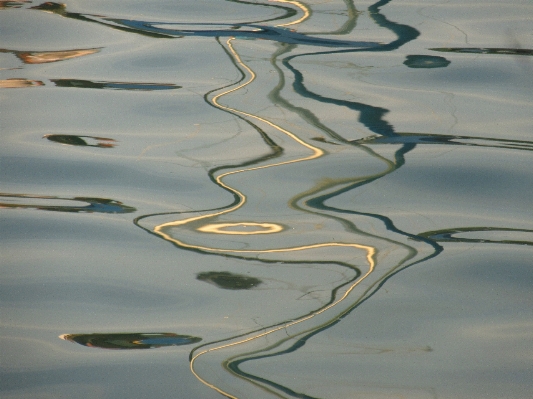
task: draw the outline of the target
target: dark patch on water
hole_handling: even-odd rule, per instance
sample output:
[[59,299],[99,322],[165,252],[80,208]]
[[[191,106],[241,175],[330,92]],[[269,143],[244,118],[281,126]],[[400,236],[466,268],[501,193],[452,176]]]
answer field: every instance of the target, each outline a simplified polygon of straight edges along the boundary
[[216,286],[223,289],[238,290],[251,289],[256,287],[262,283],[261,280],[256,278],[227,272],[202,272],[197,275],[198,280],[207,282]]
[[403,64],[410,68],[438,68],[447,67],[451,62],[444,57],[423,55],[408,55]]
[[179,335],[172,333],[113,333],[111,334],[67,334],[60,336],[60,338],[89,347],[95,347],[105,349],[147,349],[158,348],[168,346],[177,346],[193,344],[201,341],[201,338],[188,335]]

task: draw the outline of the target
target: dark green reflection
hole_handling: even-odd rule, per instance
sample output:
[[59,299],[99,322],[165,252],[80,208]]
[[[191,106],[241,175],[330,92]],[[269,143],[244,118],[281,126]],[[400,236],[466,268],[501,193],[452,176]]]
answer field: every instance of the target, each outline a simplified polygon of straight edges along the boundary
[[[419,234],[419,235],[437,241],[444,242],[482,243],[504,244],[525,245],[533,245],[533,230],[496,227],[464,227],[462,228],[456,228],[430,231]],[[499,239],[494,239],[469,237],[456,237],[453,235],[468,233],[479,233],[482,232],[492,232],[499,233],[502,237]],[[518,235],[521,233],[532,234],[532,241],[505,238],[503,237],[511,235]]]
[[180,346],[200,342],[203,338],[186,335],[179,335],[172,333],[113,333],[109,334],[69,334],[61,335],[60,338],[66,340],[86,346],[91,347],[96,347],[104,349],[145,349],[158,348],[168,346]]
[[[63,198],[56,196],[41,196],[22,194],[18,194],[0,193],[0,198],[4,198],[8,201],[11,199],[24,199],[26,203],[13,202],[0,202],[0,208],[11,208],[34,209],[63,212],[78,213],[131,213],[136,211],[136,208],[125,205],[121,202],[115,200],[102,198],[82,197]],[[82,206],[33,204],[30,202],[36,202],[36,200],[41,200],[40,202],[72,201],[88,203],[88,205]]]
[[[51,141],[66,145],[85,146],[103,148],[111,148],[115,146],[115,140],[109,138],[90,136],[67,135],[55,134],[49,134],[42,137]],[[93,144],[88,143],[87,141],[93,141],[94,139],[95,143]]]
[[235,274],[228,272],[205,272],[197,274],[197,279],[214,285],[220,288],[234,290],[239,290],[250,289],[255,287],[262,283],[260,279],[243,275]]
[[174,84],[150,83],[140,83],[118,82],[95,81],[74,79],[51,79],[51,81],[55,83],[56,86],[61,87],[89,88],[96,89],[130,90],[145,91],[177,89],[182,87]]
[[405,60],[403,64],[410,68],[438,68],[447,67],[451,62],[444,57],[423,55],[407,55]]
[[430,48],[429,50],[444,52],[466,53],[481,54],[491,54],[514,55],[520,55],[533,56],[533,49],[507,48]]

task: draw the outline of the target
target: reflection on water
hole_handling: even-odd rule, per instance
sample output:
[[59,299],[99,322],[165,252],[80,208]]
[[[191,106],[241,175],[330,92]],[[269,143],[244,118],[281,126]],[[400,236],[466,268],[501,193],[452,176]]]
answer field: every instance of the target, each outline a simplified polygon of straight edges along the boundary
[[[49,134],[42,137],[51,141],[66,145],[85,146],[101,148],[112,148],[116,145],[114,139],[101,137],[87,136],[68,135],[54,134]],[[92,142],[94,144],[89,144]]]
[[[33,209],[62,212],[85,213],[131,213],[137,210],[133,207],[127,206],[116,200],[101,198],[89,198],[83,197],[63,198],[56,196],[42,196],[23,194],[16,194],[0,193],[0,198],[5,199],[0,204],[0,209],[4,208]],[[89,205],[59,205],[65,202],[84,203]]]
[[197,277],[198,280],[207,282],[212,284],[220,288],[233,290],[250,289],[255,287],[261,284],[261,280],[257,278],[253,277],[235,274],[228,272],[204,272],[198,274]]
[[[523,196],[521,184],[506,185],[494,176],[505,172],[519,181],[530,172],[515,157],[529,161],[533,143],[527,134],[511,134],[487,128],[483,101],[496,101],[481,89],[474,94],[436,85],[465,60],[453,53],[531,55],[531,50],[494,47],[432,47],[442,39],[430,39],[411,4],[396,16],[393,0],[379,0],[365,9],[350,0],[330,3],[282,0],[265,3],[231,0],[224,4],[244,10],[240,15],[220,16],[193,4],[192,9],[208,13],[205,22],[181,20],[178,13],[149,15],[95,5],[94,12],[74,12],[74,4],[6,2],[3,8],[26,8],[28,12],[90,27],[141,43],[131,56],[98,45],[46,51],[0,50],[5,55],[22,61],[27,78],[9,76],[0,82],[0,88],[42,87],[55,95],[79,102],[80,119],[102,129],[102,135],[87,136],[74,118],[45,128],[56,134],[35,135],[36,128],[17,140],[38,151],[37,136],[67,147],[48,144],[49,151],[64,150],[68,155],[49,154],[59,165],[61,155],[73,165],[81,147],[115,148],[111,151],[91,150],[84,160],[110,167],[122,162],[136,177],[141,169],[148,176],[126,188],[75,181],[87,190],[118,193],[101,197],[62,195],[73,187],[55,179],[54,195],[3,193],[0,209],[43,210],[67,213],[98,213],[110,238],[122,227],[110,214],[138,213],[129,232],[133,241],[112,260],[136,250],[137,262],[115,273],[130,283],[160,278],[160,284],[179,297],[177,309],[204,340],[189,352],[190,374],[213,392],[229,398],[261,397],[298,398],[379,396],[434,397],[454,380],[444,362],[462,368],[456,360],[433,361],[447,351],[414,335],[397,350],[399,338],[378,338],[395,328],[376,332],[376,343],[343,327],[368,305],[385,297],[384,285],[412,272],[490,243],[517,253],[533,244],[528,221],[519,221],[511,204],[503,211],[477,192],[488,192],[498,200],[509,190]],[[110,333],[64,334],[74,330],[74,323],[62,324],[61,339],[92,347],[111,349],[144,349],[200,343],[200,337],[170,333]],[[100,306],[105,297],[69,313],[120,320],[126,331],[169,331],[156,326],[176,323],[172,308],[161,302],[160,313],[134,312],[123,317],[124,306]],[[214,61],[182,71],[172,65],[185,83],[139,83],[171,80],[165,75],[143,75],[143,64],[157,53],[164,70],[162,52],[179,52],[178,64],[196,56],[200,44]],[[400,366],[391,377],[381,376],[375,360],[364,356],[382,354],[425,356],[406,383]],[[463,192],[416,192],[416,181],[431,188],[440,167],[443,187],[456,179],[455,170],[470,178]],[[97,53],[105,61],[83,58],[103,67],[98,78],[73,77],[68,60]],[[407,325],[419,319],[408,310],[411,291],[399,294]],[[167,173],[175,186],[151,190],[150,179]],[[523,123],[524,102],[519,95],[512,105],[516,127]],[[87,331],[106,331],[120,326],[96,321],[83,324]],[[337,377],[351,369],[368,370],[370,377]],[[132,69],[107,77],[112,62]],[[60,60],[54,73],[32,68]],[[501,171],[485,160],[485,152],[501,163]],[[376,327],[392,315],[373,315]],[[427,50],[451,53],[446,57],[422,54]],[[336,337],[331,350],[318,340]],[[486,188],[486,175],[502,186]],[[206,182],[207,189],[196,188],[191,180]],[[475,99],[483,111],[467,109]],[[97,278],[107,278],[94,261]],[[31,71],[39,71],[39,80],[29,79]],[[447,382],[429,382],[435,374]],[[358,355],[345,361],[337,354]],[[73,271],[61,271],[59,281]],[[114,116],[125,111],[122,122]],[[110,8],[106,16],[98,7]],[[124,199],[129,205],[106,197]],[[165,135],[179,137],[173,143]],[[115,128],[123,122],[129,128]]]
[[61,87],[89,88],[96,89],[130,90],[139,90],[144,91],[177,89],[181,87],[173,84],[140,83],[112,82],[101,82],[84,80],[74,79],[50,79],[56,86]]
[[408,55],[403,63],[410,68],[438,68],[447,67],[451,62],[443,57],[420,55]]
[[533,55],[533,50],[529,49],[524,49],[516,48],[518,49],[508,48],[432,48],[429,50],[444,52],[466,53],[479,54],[491,54],[514,55]]
[[106,349],[145,349],[158,348],[168,346],[177,346],[186,345],[199,342],[202,338],[185,335],[179,335],[172,333],[114,333],[110,334],[69,334],[61,335],[60,338],[69,341],[80,344],[85,346]]
[[0,49],[0,53],[12,53],[24,63],[27,64],[39,64],[63,61],[96,53],[100,51],[100,48],[94,48],[90,49],[79,49],[60,51],[45,51],[47,52],[39,51],[21,51],[4,49]]

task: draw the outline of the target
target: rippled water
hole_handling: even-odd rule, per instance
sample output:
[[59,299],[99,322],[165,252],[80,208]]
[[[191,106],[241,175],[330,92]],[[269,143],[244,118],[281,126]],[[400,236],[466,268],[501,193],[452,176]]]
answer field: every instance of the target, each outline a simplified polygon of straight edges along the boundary
[[532,188],[533,4],[528,1],[487,2],[463,1],[242,0],[76,1],[64,3],[0,0],[0,118],[1,307],[1,396],[5,398],[415,398],[529,398],[533,391],[533,192]]

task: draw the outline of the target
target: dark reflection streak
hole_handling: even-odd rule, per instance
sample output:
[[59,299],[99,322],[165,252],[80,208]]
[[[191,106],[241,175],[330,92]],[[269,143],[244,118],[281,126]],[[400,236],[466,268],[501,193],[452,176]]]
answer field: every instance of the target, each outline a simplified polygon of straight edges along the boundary
[[[258,261],[264,263],[301,264],[316,264],[329,265],[334,264],[343,267],[349,268],[355,272],[355,276],[346,282],[334,288],[331,292],[329,301],[319,308],[298,317],[303,318],[327,307],[335,301],[336,295],[339,290],[355,282],[362,274],[360,270],[348,264],[342,262],[330,261],[279,261],[253,258],[254,261]],[[192,358],[194,352],[203,347],[250,335],[251,334],[263,331],[275,327],[287,324],[288,320],[287,320],[271,325],[262,327],[252,331],[248,331],[244,333],[216,341],[212,341],[198,346],[192,349],[189,356],[189,362]],[[227,257],[243,259],[244,260],[251,260],[249,258],[233,255],[222,255]]]
[[[309,55],[315,55],[321,53],[307,53],[305,54],[295,55],[287,57],[282,60],[282,64],[293,73],[294,77],[293,88],[298,94],[305,98],[309,98],[319,102],[345,107],[355,111],[359,112],[359,122],[373,132],[385,136],[394,136],[395,132],[393,127],[382,118],[388,111],[387,109],[376,107],[366,104],[357,102],[326,97],[312,92],[305,87],[303,74],[297,69],[290,64],[293,59]],[[328,54],[338,53],[339,52],[331,52]],[[353,52],[359,51],[357,50],[350,50]],[[339,138],[337,136],[331,138]]]
[[[118,19],[107,18],[95,15],[70,12],[66,11],[66,7],[64,4],[52,2],[45,2],[38,6],[29,8],[32,9],[56,14],[60,16],[85,22],[90,22],[100,24],[114,29],[146,36],[154,38],[176,38],[176,35],[167,34],[163,33],[150,31],[145,29],[141,29],[117,25],[114,23],[120,23]],[[289,7],[275,4],[264,4],[247,2],[239,0],[225,0],[232,2],[252,5],[266,7],[271,7],[283,10],[286,14],[276,17],[262,20],[246,22],[244,24],[267,22],[276,20],[289,18],[297,14],[297,11]],[[100,20],[95,18],[102,18]]]
[[[351,141],[352,144],[362,144],[366,145],[371,144],[398,144],[409,145],[428,144],[451,145],[460,145],[477,147],[496,148],[500,148],[516,150],[533,150],[533,142],[529,141],[502,139],[467,136],[412,133],[397,133],[392,137],[369,137]],[[463,140],[467,142],[453,141],[455,140]],[[491,144],[483,144],[483,142],[488,142]]]
[[375,49],[370,49],[367,51],[389,51],[397,49],[401,46],[417,38],[421,34],[418,30],[409,26],[390,21],[386,17],[380,13],[380,7],[388,4],[392,0],[382,0],[369,7],[368,8],[371,17],[377,25],[390,30],[398,36],[398,39],[388,44]]
[[[367,216],[381,220],[388,230],[415,240],[424,242],[433,247],[433,253],[415,262],[401,266],[406,259],[399,263],[400,267],[384,276],[381,281],[370,288],[363,297],[340,315],[328,323],[299,339],[289,348],[279,352],[227,361],[225,367],[243,378],[267,385],[295,398],[316,399],[303,393],[296,392],[289,388],[261,377],[242,371],[239,366],[243,362],[264,358],[282,355],[295,351],[305,345],[308,339],[321,332],[333,326],[376,293],[385,283],[388,279],[406,268],[433,258],[442,252],[442,247],[429,238],[417,236],[397,229],[389,218],[381,215],[339,209],[323,205],[324,201],[356,188],[374,181],[392,172],[405,164],[405,154],[415,148],[416,144],[408,143],[395,152],[395,166],[390,170],[377,176],[347,186],[328,194],[312,198],[304,202],[307,206],[316,209]],[[385,136],[396,136],[393,127],[383,120],[383,116],[388,110],[360,103],[331,99],[309,92],[303,84],[303,75],[288,63],[291,59],[304,55],[298,55],[285,58],[282,62],[295,76],[293,87],[298,94],[320,101],[345,106],[360,112],[360,122],[372,131]],[[280,49],[271,59],[271,63],[276,69],[280,77],[280,82],[274,90],[268,96],[274,102],[280,104],[297,113],[313,125],[328,133],[333,138],[346,143],[345,139],[321,123],[311,111],[299,107],[295,107],[281,97],[280,92],[284,85],[284,78],[283,74],[276,64],[275,59],[281,54],[292,50],[293,46]],[[381,51],[390,51],[404,41],[412,40],[418,36],[418,32],[412,28],[397,24],[392,30],[400,36],[397,41],[381,48]],[[329,215],[322,215],[336,219],[353,231],[358,229],[351,222]],[[262,349],[252,353],[237,355],[240,357],[268,350],[278,346],[293,337],[287,337],[267,349]],[[384,17],[374,14],[374,18],[381,26],[394,24],[387,21]],[[379,7],[389,2],[383,0],[368,9],[379,14]],[[292,206],[301,210],[306,211],[297,205],[298,198],[291,200]],[[318,53],[304,54],[313,55]]]
[[[359,103],[327,98],[311,92],[303,85],[303,74],[289,64],[288,60],[301,56],[317,54],[312,53],[287,57],[282,60],[283,64],[294,74],[295,80],[293,87],[298,94],[318,101],[325,102],[346,106],[361,112],[360,121],[373,132],[386,136],[398,136],[392,127],[387,121],[383,120],[383,116],[388,110]],[[321,123],[317,117],[310,111],[301,107],[294,106],[281,97],[280,93],[285,83],[285,78],[283,73],[277,65],[276,60],[278,56],[285,52],[289,52],[296,46],[285,46],[276,52],[271,59],[271,65],[278,71],[279,83],[269,94],[270,100],[296,113],[313,125],[324,131],[332,138],[347,144],[358,144],[348,141],[328,127]],[[325,206],[324,201],[361,186],[372,182],[384,176],[379,175],[361,182],[357,182],[332,193],[323,196],[312,198],[304,203],[312,208],[343,213],[348,213],[368,216],[380,219],[389,230],[418,241],[423,241],[432,246],[437,252],[441,249],[432,241],[399,230],[395,227],[390,219],[380,215],[344,210]],[[374,12],[374,18],[378,18],[381,24],[397,33],[408,32],[406,36],[400,38],[402,42],[413,40],[417,35],[406,27],[389,21],[384,18],[379,19],[379,7],[389,1],[378,3],[368,9]],[[388,174],[405,164],[405,154],[415,148],[415,144],[407,143],[395,152],[395,167],[390,171],[384,173]],[[363,149],[370,150],[365,146],[357,146]],[[353,21],[352,30],[355,26],[355,15]]]
[[[271,58],[271,65],[275,68],[278,73],[279,83],[268,95],[269,99],[274,103],[279,105],[296,113],[303,119],[327,133],[331,137],[348,144],[352,144],[334,131],[322,123],[310,110],[300,107],[294,106],[282,97],[280,93],[285,84],[285,78],[283,72],[278,66],[276,61],[279,56],[286,52],[290,52],[295,46],[282,46]],[[370,183],[392,172],[400,167],[405,163],[404,154],[415,147],[409,144],[403,146],[395,153],[396,163],[391,165],[391,162],[386,161],[390,168],[382,174],[363,180],[363,182],[357,182],[333,193],[328,195],[326,199],[336,196],[360,186]],[[412,238],[416,237],[405,232],[396,229],[391,221],[380,215],[365,214],[352,211],[343,212],[373,217],[383,221],[388,230]],[[321,216],[337,220],[340,223],[348,230],[371,237],[377,237],[376,235],[365,233],[357,229],[354,224],[342,218],[327,214],[321,214]],[[314,200],[322,197],[315,197],[305,202],[310,208],[337,212],[341,210],[325,207],[322,203],[318,206]],[[385,160],[366,146],[357,146],[367,152],[372,156]],[[298,197],[290,201],[291,206],[304,212],[310,212],[296,205],[300,198]],[[402,246],[407,247],[396,240],[384,239],[387,241]],[[320,187],[318,193],[326,188]],[[311,195],[307,192],[306,196]],[[425,241],[421,239],[417,241]]]
[[[134,20],[118,19],[107,19],[108,21],[142,31],[158,33],[162,33],[176,37],[190,36],[201,37],[220,37],[254,39],[261,39],[284,43],[326,47],[342,47],[370,49],[382,47],[382,45],[376,42],[358,41],[345,41],[321,38],[308,36],[282,27],[277,27],[253,24],[199,23],[192,24],[196,26],[227,26],[227,29],[166,29],[159,26],[168,25],[177,26],[181,25],[190,26],[190,23],[161,22],[151,22]],[[236,28],[246,27],[248,30],[237,30]]]
[[0,193],[0,197],[13,198],[21,198],[29,200],[48,200],[84,202],[90,204],[85,206],[72,206],[50,205],[39,205],[4,203],[0,203],[0,209],[5,208],[9,208],[34,209],[50,211],[74,213],[131,213],[136,211],[136,208],[125,205],[121,202],[110,199],[103,198],[83,197],[64,198],[55,196],[40,196],[21,194],[16,194]]
[[464,228],[445,229],[443,230],[431,231],[420,233],[420,236],[427,237],[440,242],[452,242],[475,243],[505,244],[522,245],[533,245],[533,241],[515,240],[499,240],[453,237],[454,234],[478,232],[510,232],[533,233],[533,230],[509,228],[491,227],[462,227]]
[[74,79],[50,79],[57,87],[101,89],[121,90],[140,91],[169,90],[182,88],[174,84],[156,83],[146,83],[124,82],[97,81]]
[[[369,299],[378,291],[381,289],[388,280],[407,268],[426,261],[438,255],[438,253],[434,253],[413,263],[405,265],[384,277],[380,282],[370,289],[365,296],[358,301],[351,307],[345,310],[345,312],[329,323],[296,340],[294,344],[282,351],[256,356],[249,357],[242,359],[234,360],[227,363],[227,368],[231,370],[236,374],[252,380],[266,384],[296,398],[311,399],[319,399],[302,393],[298,393],[288,388],[273,381],[242,371],[239,366],[243,363],[250,361],[273,357],[283,355],[294,352],[304,346],[310,338],[334,326]],[[288,337],[277,343],[276,347],[292,338]]]
[[150,37],[155,38],[175,38],[175,36],[158,33],[155,33],[143,30],[120,26],[101,21],[93,18],[99,18],[95,15],[76,13],[66,11],[66,6],[63,4],[52,2],[45,2],[38,6],[32,7],[30,9],[53,13],[68,18],[78,20],[85,22],[90,22],[99,24],[118,30]]
[[469,53],[474,54],[486,54],[509,55],[518,55],[533,56],[533,49],[509,48],[430,48],[429,50],[441,52]]

